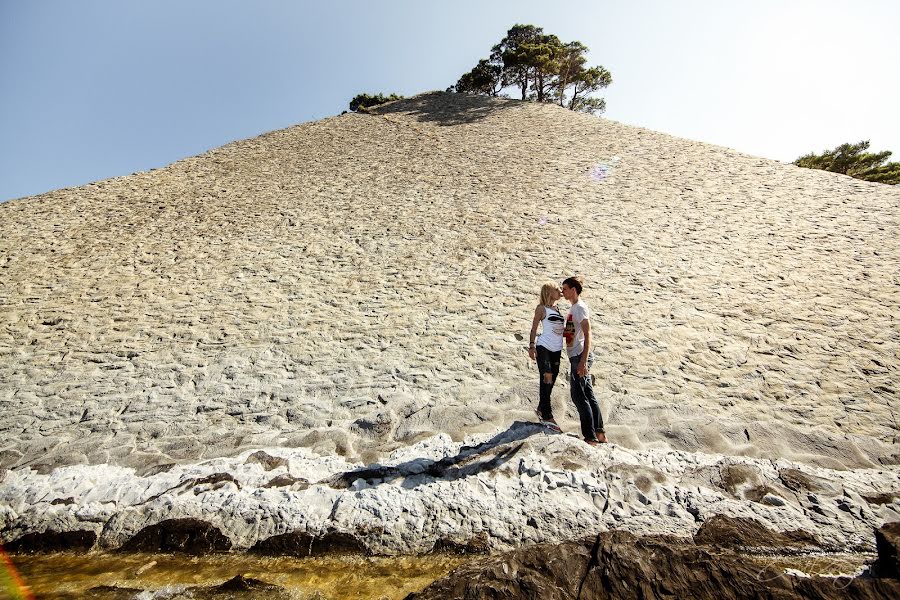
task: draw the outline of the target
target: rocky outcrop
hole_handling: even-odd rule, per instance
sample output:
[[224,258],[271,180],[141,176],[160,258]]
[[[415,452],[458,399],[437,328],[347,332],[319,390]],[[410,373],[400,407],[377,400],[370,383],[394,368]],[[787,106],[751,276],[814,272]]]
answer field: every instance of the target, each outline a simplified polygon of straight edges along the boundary
[[262,591],[279,594],[284,592],[283,588],[254,578],[238,575],[208,591],[215,593],[247,592],[252,591]]
[[643,600],[677,598],[729,600],[797,600],[809,598],[824,600],[852,599],[871,600],[900,596],[900,582],[896,578],[852,577],[809,577],[792,575],[727,549],[716,549],[681,538],[662,536],[639,538],[628,532],[614,531],[576,541],[555,545],[539,545],[468,563],[419,593],[410,594],[406,600],[489,600],[525,598],[547,600]]
[[232,545],[230,540],[222,534],[220,530],[206,522],[193,519],[168,519],[148,527],[144,528],[122,546],[120,551],[143,552],[182,552],[190,554],[205,554],[213,552],[224,552],[230,550]]
[[876,546],[878,554],[878,558],[876,562],[873,566],[873,574],[879,577],[885,577],[896,578],[900,577],[900,522],[894,522],[882,526],[876,533]]
[[[255,598],[264,596],[269,600],[287,600],[297,597],[283,588],[254,578],[238,575],[216,586],[191,586],[185,587],[174,597],[183,598],[192,598],[196,600],[232,600],[246,597]],[[132,588],[112,586],[97,586],[87,590],[89,597],[95,600],[131,600],[137,597],[157,597],[158,593]],[[60,600],[81,600],[82,596],[62,594],[54,597]],[[169,594],[161,597],[171,597]]]
[[772,548],[777,549],[782,552],[786,550],[802,549],[811,550],[824,549],[823,544],[814,536],[802,530],[798,530],[783,532],[772,531],[754,519],[740,518],[735,518],[724,515],[716,515],[702,524],[694,538],[694,543],[735,550],[748,549],[762,550]]
[[48,552],[72,550],[88,550],[96,543],[97,536],[95,532],[82,530],[59,532],[51,530],[39,533],[29,533],[5,545],[6,550],[13,552]]
[[480,534],[462,541],[458,541],[451,538],[440,538],[434,545],[433,552],[437,553],[460,554],[487,554],[490,550],[490,537],[485,531]]
[[363,542],[355,536],[345,533],[332,531],[320,536],[314,536],[304,532],[298,531],[273,536],[259,542],[249,550],[255,553],[273,555],[308,556],[320,556],[338,554],[371,554]]
[[[455,441],[443,434],[397,450],[380,462],[363,465],[337,457],[317,455],[304,448],[268,448],[195,464],[181,464],[154,475],[139,476],[130,468],[71,466],[46,476],[28,469],[12,469],[0,491],[0,532],[6,542],[44,530],[49,522],[58,531],[93,531],[99,548],[117,549],[164,519],[191,519],[212,524],[228,538],[232,549],[306,555],[313,540],[313,552],[348,551],[380,555],[423,554],[431,551],[472,553],[505,551],[528,545],[576,539],[604,530],[628,530],[640,535],[700,536],[698,541],[731,549],[783,547],[875,551],[872,531],[886,522],[900,521],[900,502],[870,503],[865,498],[888,494],[900,495],[900,474],[886,469],[829,470],[788,462],[653,449],[639,452],[614,444],[592,448],[572,436],[551,434],[535,423],[516,422],[505,430]],[[754,500],[762,488],[764,503]],[[341,543],[333,534],[347,536]]]

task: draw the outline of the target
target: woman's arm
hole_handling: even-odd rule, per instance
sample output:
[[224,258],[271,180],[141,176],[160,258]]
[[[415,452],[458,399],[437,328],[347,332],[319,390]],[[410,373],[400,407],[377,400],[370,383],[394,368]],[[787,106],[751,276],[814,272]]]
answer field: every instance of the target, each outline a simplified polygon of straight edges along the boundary
[[543,305],[536,306],[529,338],[529,345],[528,354],[531,359],[535,361],[536,355],[535,342],[538,326],[545,316],[545,310]]

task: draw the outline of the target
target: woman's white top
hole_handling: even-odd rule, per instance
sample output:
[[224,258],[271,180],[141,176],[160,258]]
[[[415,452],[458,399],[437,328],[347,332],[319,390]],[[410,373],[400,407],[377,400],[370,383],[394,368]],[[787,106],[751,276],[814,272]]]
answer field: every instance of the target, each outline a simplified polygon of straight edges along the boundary
[[545,311],[545,315],[542,321],[542,330],[540,334],[536,339],[536,345],[541,346],[553,352],[561,351],[563,347],[563,335],[565,324],[564,319],[561,314],[555,307],[549,306],[544,306]]

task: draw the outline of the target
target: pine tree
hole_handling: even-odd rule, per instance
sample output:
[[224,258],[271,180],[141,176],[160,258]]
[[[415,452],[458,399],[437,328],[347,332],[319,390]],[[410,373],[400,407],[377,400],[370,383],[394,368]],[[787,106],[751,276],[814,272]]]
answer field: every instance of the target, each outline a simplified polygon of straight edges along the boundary
[[555,102],[572,110],[599,113],[605,109],[605,100],[590,95],[611,84],[612,80],[611,74],[601,66],[586,67],[588,48],[580,42],[563,43],[557,36],[544,33],[542,28],[531,25],[515,24],[498,44],[494,46],[488,59],[481,59],[473,70],[463,75],[451,89],[460,92],[497,96],[506,87],[517,87],[523,100],[527,99],[539,102]]
[[812,153],[800,157],[792,163],[801,167],[816,169],[845,174],[858,179],[889,184],[900,184],[900,162],[886,162],[893,152],[887,151],[872,153],[866,152],[869,147],[869,141],[865,140],[854,144],[848,143],[843,144],[832,150],[827,150],[819,155]]

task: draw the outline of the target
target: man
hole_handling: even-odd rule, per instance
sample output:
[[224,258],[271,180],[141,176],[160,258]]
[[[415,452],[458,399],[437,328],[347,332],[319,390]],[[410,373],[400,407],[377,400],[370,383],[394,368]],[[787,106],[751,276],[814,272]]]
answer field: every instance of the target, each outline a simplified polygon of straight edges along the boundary
[[571,305],[566,326],[568,330],[566,335],[567,353],[571,362],[570,377],[570,388],[572,400],[578,410],[583,438],[588,444],[595,445],[607,442],[599,405],[594,395],[589,371],[593,361],[590,315],[589,306],[579,298],[583,290],[583,277],[577,276],[568,278],[562,282],[562,295]]

